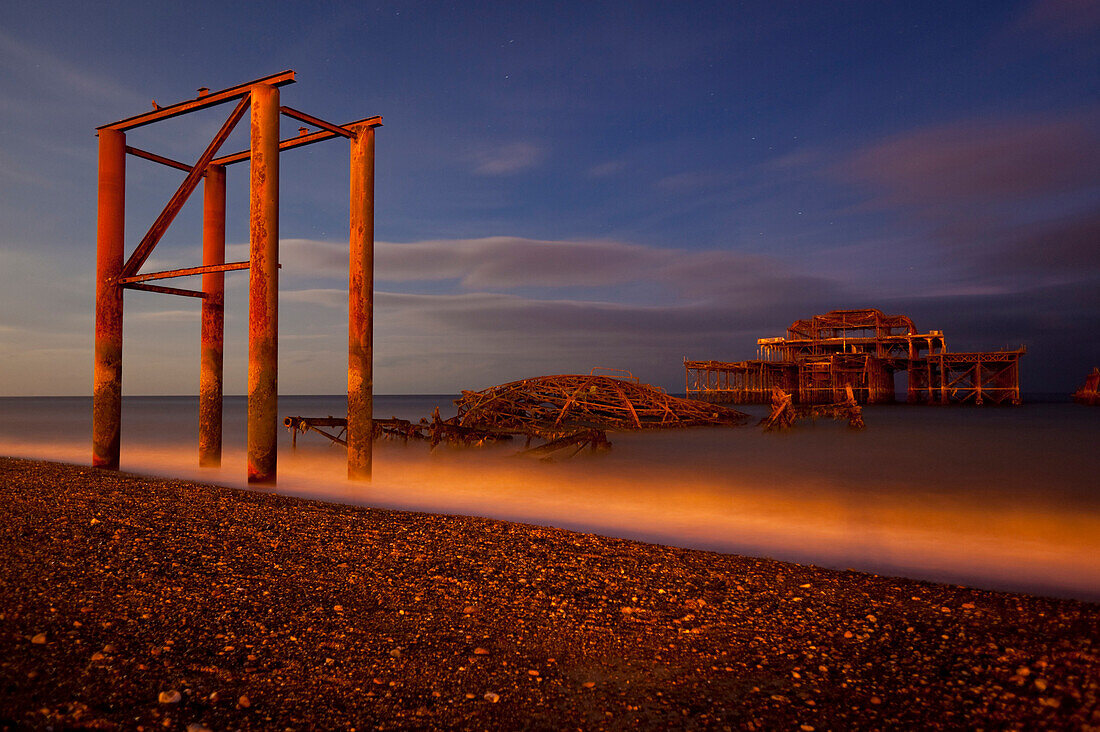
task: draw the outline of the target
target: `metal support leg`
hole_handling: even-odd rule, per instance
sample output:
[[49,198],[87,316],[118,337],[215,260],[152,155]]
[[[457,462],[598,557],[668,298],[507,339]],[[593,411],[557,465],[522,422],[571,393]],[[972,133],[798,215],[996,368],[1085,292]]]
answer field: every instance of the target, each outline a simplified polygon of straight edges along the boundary
[[266,84],[252,87],[251,108],[249,336],[247,475],[249,483],[274,483],[276,479],[277,453],[278,282],[279,126],[279,90]]
[[351,143],[350,193],[349,316],[348,405],[347,429],[348,449],[348,479],[370,480],[372,472],[373,380],[372,366],[373,352],[373,276],[374,242],[374,132],[373,126],[359,126]]
[[[222,443],[224,310],[224,272],[210,272],[202,275],[202,290],[207,296],[201,303],[201,348],[199,422],[199,465],[205,467],[219,467],[221,463]],[[225,247],[225,166],[211,164],[205,174],[204,195],[203,246],[203,265],[224,265]]]
[[99,151],[96,298],[93,410],[93,466],[115,470],[119,468],[120,448],[122,376],[123,288],[115,283],[123,267],[124,241],[125,168],[126,145],[124,132],[104,128],[99,133]]

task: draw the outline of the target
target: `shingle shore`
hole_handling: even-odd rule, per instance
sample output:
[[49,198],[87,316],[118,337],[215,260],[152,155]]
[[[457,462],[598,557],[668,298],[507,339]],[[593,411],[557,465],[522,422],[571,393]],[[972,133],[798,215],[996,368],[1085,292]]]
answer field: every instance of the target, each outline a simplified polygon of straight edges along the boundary
[[0,728],[189,729],[667,729],[1087,728],[1100,726],[1100,604],[985,591],[655,545],[486,519],[391,511],[303,500],[266,493],[99,471],[84,467],[0,458]]

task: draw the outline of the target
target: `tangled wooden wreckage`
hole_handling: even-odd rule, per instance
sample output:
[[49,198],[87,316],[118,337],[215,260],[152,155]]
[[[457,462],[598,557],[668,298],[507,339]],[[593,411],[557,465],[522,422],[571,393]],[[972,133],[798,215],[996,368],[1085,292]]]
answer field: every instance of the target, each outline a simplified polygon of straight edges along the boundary
[[[374,421],[374,438],[428,441],[432,448],[444,442],[450,445],[485,445],[524,437],[526,442],[521,454],[542,458],[571,447],[574,455],[585,448],[598,451],[610,448],[607,431],[628,431],[706,426],[734,426],[747,424],[751,416],[728,407],[670,396],[658,387],[642,384],[628,372],[619,377],[597,373],[543,376],[501,384],[478,392],[466,391],[455,402],[458,414],[444,421],[437,407],[431,418],[416,422],[395,418]],[[287,417],[284,421],[296,444],[298,432],[315,432],[338,444],[346,444],[342,431],[347,421],[339,418]]]

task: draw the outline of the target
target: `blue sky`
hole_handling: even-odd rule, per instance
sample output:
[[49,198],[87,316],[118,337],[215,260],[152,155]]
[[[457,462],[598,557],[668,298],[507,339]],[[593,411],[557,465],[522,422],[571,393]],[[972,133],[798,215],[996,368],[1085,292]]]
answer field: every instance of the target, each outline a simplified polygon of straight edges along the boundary
[[[1029,0],[1017,2],[663,3],[8,3],[0,39],[0,394],[90,394],[97,126],[163,105],[286,69],[295,69],[299,83],[282,88],[282,103],[339,123],[382,114],[377,146],[376,391],[448,393],[534,375],[614,366],[671,389],[683,388],[681,358],[751,359],[758,337],[780,335],[792,320],[835,308],[872,307],[913,316],[920,329],[943,329],[953,351],[1028,345],[1022,379],[1025,390],[1069,392],[1100,356],[1100,2]],[[346,388],[347,144],[337,140],[282,154],[281,392],[338,394]],[[193,300],[131,291],[126,296],[124,392],[196,394],[198,377],[198,304]],[[194,160],[230,110],[220,107],[130,132],[128,143],[183,160]],[[128,162],[127,241],[132,249],[181,180],[179,172],[131,157]],[[226,391],[243,394],[246,375],[247,274],[228,274]],[[145,269],[200,264],[200,196],[178,218]],[[229,168],[229,256],[247,258],[247,169]],[[246,147],[245,124],[223,149]]]

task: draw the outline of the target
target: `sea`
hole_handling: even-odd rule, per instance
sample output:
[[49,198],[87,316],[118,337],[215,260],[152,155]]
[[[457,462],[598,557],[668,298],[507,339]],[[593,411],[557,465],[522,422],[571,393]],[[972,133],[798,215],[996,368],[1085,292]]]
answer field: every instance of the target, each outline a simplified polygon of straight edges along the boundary
[[[523,443],[469,449],[389,441],[376,443],[372,482],[348,482],[344,449],[314,434],[300,435],[294,449],[289,431],[280,431],[276,493],[313,499],[410,511],[474,515],[679,546],[992,589],[1100,601],[1100,409],[1036,398],[1018,407],[880,405],[865,407],[866,430],[853,431],[842,421],[805,422],[786,432],[765,432],[754,425],[767,406],[740,406],[756,418],[747,426],[611,433],[612,450],[544,461],[518,455]],[[245,473],[246,397],[225,398],[223,467],[199,468],[197,456],[197,397],[124,397],[121,467],[123,471],[248,488]],[[91,399],[72,397],[0,397],[0,455],[91,465]],[[453,395],[375,396],[375,416],[418,420],[439,406],[444,417],[454,414]],[[344,416],[347,402],[342,396],[279,396],[279,416]]]

